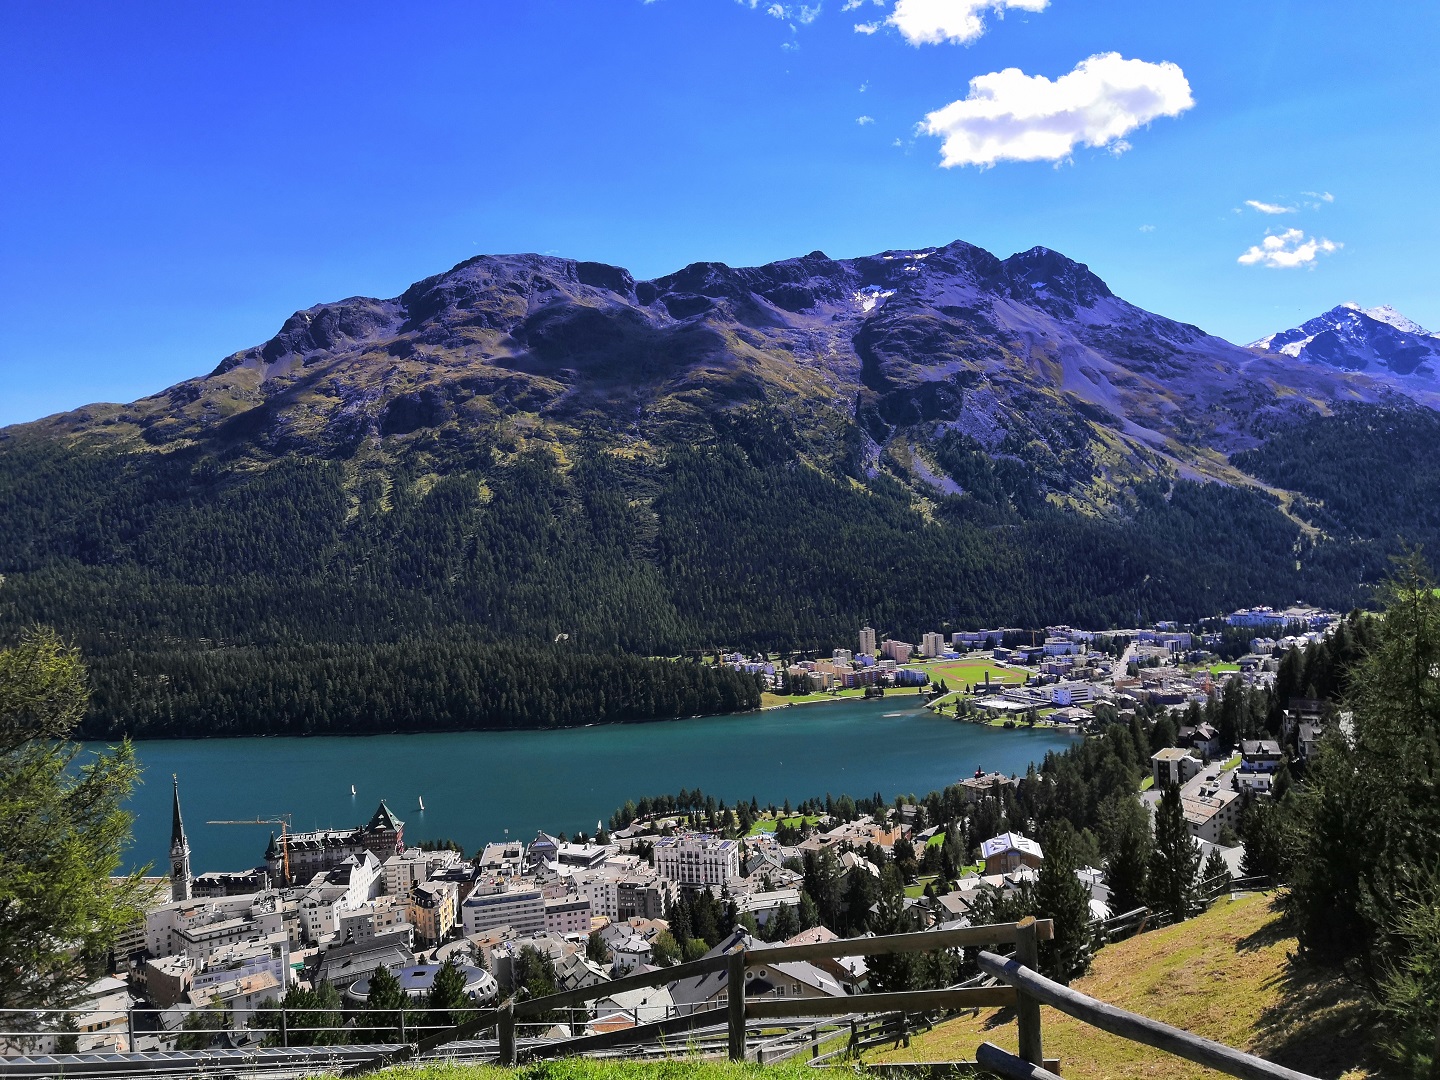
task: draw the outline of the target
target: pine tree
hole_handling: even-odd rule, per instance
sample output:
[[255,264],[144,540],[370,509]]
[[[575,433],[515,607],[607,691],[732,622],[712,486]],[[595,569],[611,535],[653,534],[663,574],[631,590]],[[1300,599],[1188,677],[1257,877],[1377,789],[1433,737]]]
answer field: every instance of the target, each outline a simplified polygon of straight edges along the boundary
[[1088,969],[1093,954],[1093,937],[1091,929],[1090,891],[1076,875],[1079,864],[1075,832],[1070,822],[1060,819],[1046,827],[1042,835],[1043,860],[1036,886],[1037,915],[1054,921],[1053,939],[1043,945],[1041,957],[1046,973],[1052,978],[1065,984]]
[[764,927],[766,941],[785,941],[799,933],[801,928],[799,918],[796,909],[787,904],[782,902]]
[[1105,864],[1105,883],[1110,892],[1111,915],[1125,914],[1143,905],[1147,896],[1146,883],[1152,843],[1148,812],[1137,797],[1121,792],[1102,804],[1100,812],[1100,842]]
[[[282,1045],[282,1041],[292,1046],[338,1044],[346,1041],[339,993],[331,983],[323,982],[313,989],[308,989],[297,983],[292,985],[277,1005],[261,1006],[251,1023],[252,1027],[269,1029],[263,1045],[273,1047]],[[286,1033],[282,1038],[280,1015],[283,1009]],[[359,1037],[369,1039],[368,1033],[360,1032]]]
[[802,891],[798,911],[798,920],[802,931],[822,925],[818,906],[808,892]]
[[369,980],[369,990],[366,998],[364,1010],[365,1023],[369,1029],[368,1040],[380,1043],[401,1042],[402,1018],[409,999],[398,979],[385,964],[376,967]]
[[464,975],[452,960],[447,959],[437,971],[427,996],[429,1015],[427,1022],[433,1028],[456,1026],[465,1022],[466,1014],[460,1011],[470,1004],[466,992],[466,980]]
[[1151,907],[1170,916],[1175,922],[1187,919],[1198,910],[1196,879],[1200,861],[1199,851],[1192,838],[1184,815],[1179,788],[1171,786],[1165,789],[1157,808],[1154,847],[1151,854],[1148,873],[1148,896]]
[[612,951],[598,930],[592,932],[587,939],[586,950],[586,958],[592,962],[607,968],[613,963]]
[[1212,848],[1200,873],[1200,879],[1210,893],[1215,894],[1228,889],[1232,877],[1228,865],[1218,848]]

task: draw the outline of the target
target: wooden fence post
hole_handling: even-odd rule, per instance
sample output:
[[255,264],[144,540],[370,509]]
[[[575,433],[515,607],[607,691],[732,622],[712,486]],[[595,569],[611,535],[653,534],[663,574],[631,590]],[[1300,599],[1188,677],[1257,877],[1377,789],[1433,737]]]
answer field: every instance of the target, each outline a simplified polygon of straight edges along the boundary
[[508,1000],[500,1006],[498,1018],[498,1065],[514,1067],[517,1058],[515,1023],[513,1000]]
[[[1039,1001],[1021,989],[1018,993],[1017,1010],[1019,1056],[1033,1065],[1044,1067],[1043,1044]],[[1039,973],[1038,942],[1034,916],[1028,916],[1016,924],[1016,941],[1015,958],[1020,964]]]
[[745,950],[739,949],[729,955],[727,978],[729,1035],[728,1042],[729,1060],[738,1062],[744,1061],[746,1053],[746,1029]]

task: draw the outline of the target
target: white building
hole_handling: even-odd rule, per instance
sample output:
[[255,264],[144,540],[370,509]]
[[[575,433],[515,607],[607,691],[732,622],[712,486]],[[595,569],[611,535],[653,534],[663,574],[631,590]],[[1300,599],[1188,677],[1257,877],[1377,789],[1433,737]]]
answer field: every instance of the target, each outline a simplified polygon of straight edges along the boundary
[[946,642],[943,634],[932,632],[928,632],[923,635],[921,649],[922,655],[928,658],[934,658],[946,651]]
[[582,934],[589,935],[592,912],[591,902],[587,896],[568,896],[544,900],[544,922],[546,931],[557,935]]
[[462,920],[467,937],[495,928],[508,926],[523,935],[544,933],[546,927],[545,900],[539,888],[483,893],[477,888],[462,904]]
[[686,888],[713,886],[725,887],[740,876],[739,844],[735,841],[704,834],[662,838],[655,842],[654,852],[656,868],[660,875]]
[[859,636],[859,646],[858,653],[867,655],[875,655],[876,651],[876,631],[872,628],[867,626],[860,629]]

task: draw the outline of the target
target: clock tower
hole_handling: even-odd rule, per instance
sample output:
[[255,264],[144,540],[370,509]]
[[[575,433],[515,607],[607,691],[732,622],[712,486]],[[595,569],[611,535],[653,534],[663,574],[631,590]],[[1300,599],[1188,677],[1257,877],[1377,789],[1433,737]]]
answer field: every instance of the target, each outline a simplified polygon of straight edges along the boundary
[[170,854],[172,901],[187,901],[192,899],[192,883],[190,859],[190,849],[183,824],[178,793],[178,778],[171,774],[174,785],[172,820],[172,837]]

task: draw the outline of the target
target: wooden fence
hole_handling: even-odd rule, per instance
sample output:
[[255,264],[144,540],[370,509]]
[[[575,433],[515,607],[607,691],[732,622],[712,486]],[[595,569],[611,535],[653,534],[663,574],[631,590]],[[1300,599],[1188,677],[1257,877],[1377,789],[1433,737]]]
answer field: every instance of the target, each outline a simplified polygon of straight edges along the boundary
[[[908,1042],[911,1015],[996,1007],[1014,1007],[1017,1027],[1018,1057],[987,1043],[977,1050],[976,1064],[998,1076],[1028,1080],[1054,1080],[1060,1061],[1045,1058],[1040,1007],[1045,1004],[1104,1031],[1157,1048],[1243,1080],[1314,1080],[1307,1076],[1227,1046],[1093,999],[1038,974],[1039,942],[1053,937],[1053,922],[1027,917],[1019,922],[800,945],[781,945],[729,953],[532,1000],[509,999],[491,1012],[349,1071],[351,1075],[367,1072],[495,1027],[500,1065],[515,1065],[521,1056],[516,1039],[516,1020],[573,1008],[629,990],[661,986],[702,975],[726,972],[725,995],[690,1013],[623,1029],[530,1045],[523,1050],[527,1059],[585,1054],[707,1028],[726,1028],[725,1048],[731,1061],[748,1059],[748,1021],[850,1016],[849,1052],[880,1042]],[[977,963],[995,984],[817,998],[748,996],[745,972],[777,963],[967,948],[979,948]],[[807,1031],[812,1060],[819,1062],[820,1024],[776,1040],[755,1047],[755,1060],[772,1062],[805,1050]],[[1013,945],[1014,955],[1006,958],[988,950],[996,945]],[[894,1014],[862,1021],[873,1014]]]
[[[496,1033],[499,1065],[514,1065],[521,1057],[516,1038],[516,1021],[585,1005],[626,991],[663,986],[682,980],[723,971],[727,974],[724,1001],[683,1015],[623,1029],[525,1047],[526,1059],[584,1054],[724,1024],[728,1030],[727,1051],[731,1060],[744,1060],[747,1053],[747,1021],[841,1016],[857,1013],[915,1013],[1019,1005],[1021,997],[1013,987],[1001,985],[814,998],[749,997],[746,993],[746,970],[772,964],[856,956],[876,956],[959,948],[1010,945],[1033,966],[1038,960],[1038,943],[1053,936],[1052,921],[1028,918],[1019,922],[798,945],[778,945],[733,952],[530,1000],[508,999],[495,1009],[347,1071],[346,1075],[361,1075],[494,1029]],[[1027,1044],[1039,1045],[1039,1007],[1020,1010],[1020,1029]]]

